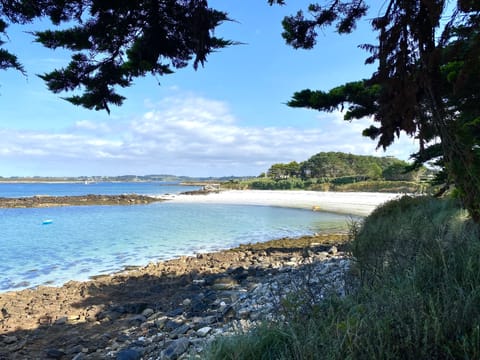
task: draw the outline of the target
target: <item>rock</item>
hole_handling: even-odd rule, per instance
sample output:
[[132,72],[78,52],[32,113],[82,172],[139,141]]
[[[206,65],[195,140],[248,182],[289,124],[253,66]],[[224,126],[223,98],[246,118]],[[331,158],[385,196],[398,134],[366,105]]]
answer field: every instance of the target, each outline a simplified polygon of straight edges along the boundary
[[69,319],[65,316],[63,317],[61,317],[56,320],[54,324],[57,325],[63,325],[67,324],[68,320]]
[[136,314],[141,314],[144,310],[148,308],[148,304],[146,303],[138,302],[140,303],[131,303],[125,304],[120,307],[125,313]]
[[72,347],[68,349],[67,348],[66,354],[70,355],[79,353],[83,352],[83,348],[84,349],[82,345],[77,345]]
[[2,340],[3,340],[4,343],[8,345],[11,344],[12,344],[18,341],[18,338],[15,336],[3,336]]
[[134,348],[141,348],[145,347],[145,337],[140,337],[131,343],[131,347]]
[[240,281],[241,281],[247,278],[248,274],[247,270],[244,267],[240,266],[238,267],[237,267],[231,271],[230,270],[230,274],[235,280]]
[[146,317],[147,318],[154,314],[154,310],[150,308],[148,308],[144,310],[142,310],[144,311],[140,314]]
[[233,278],[234,277],[223,277],[218,279],[214,281],[213,288],[217,290],[228,290],[233,289],[239,285],[238,281]]
[[10,315],[7,309],[6,308],[2,308],[0,312],[2,317],[2,318],[6,319],[10,317]]
[[207,301],[203,300],[193,299],[187,312],[187,317],[200,316],[207,310],[209,306]]
[[128,335],[124,334],[120,334],[116,339],[117,342],[122,343],[123,343],[129,340],[130,339]]
[[81,316],[79,315],[69,315],[67,318],[67,322],[74,323],[76,323],[80,321],[81,320]]
[[179,339],[174,341],[163,351],[162,355],[162,359],[169,360],[173,360],[178,359],[178,357],[187,351],[189,344],[189,340],[186,338],[181,338]]
[[171,317],[175,317],[183,314],[183,309],[181,308],[177,308],[167,313],[167,316]]
[[244,309],[240,309],[237,313],[238,317],[242,319],[246,319],[250,316],[251,312],[251,310],[247,308],[242,308]]
[[156,327],[156,325],[155,321],[154,321],[151,320],[147,321],[141,324],[140,327],[143,329],[151,329],[155,327]]
[[73,360],[85,360],[86,358],[84,353],[79,353],[75,355],[72,359]]
[[189,324],[184,324],[174,329],[171,333],[171,335],[177,335],[175,336],[182,335],[183,335],[187,333],[190,329],[191,328]]
[[22,340],[9,345],[8,347],[9,351],[15,352],[21,350],[19,349],[23,349],[26,345],[27,343],[27,339],[24,339]]
[[322,251],[320,252],[315,255],[315,259],[319,261],[322,261],[328,258],[328,252],[324,251]]
[[194,327],[195,329],[199,329],[203,327],[208,326],[218,321],[218,317],[213,315],[209,315],[209,316],[195,318],[192,322],[194,323]]
[[213,329],[209,326],[205,326],[207,327],[202,327],[202,328],[197,330],[196,332],[197,336],[202,337],[206,337],[212,330]]
[[143,315],[133,315],[135,316],[131,316],[128,320],[129,323],[133,325],[140,324],[146,321],[148,319]]
[[191,299],[187,298],[183,300],[182,305],[187,306],[189,306],[191,303],[192,302]]
[[156,319],[154,321],[155,326],[159,329],[163,329],[164,326],[168,319],[168,317],[164,316],[163,316]]
[[142,356],[141,352],[136,349],[126,349],[119,351],[116,357],[116,360],[140,360]]
[[183,325],[183,322],[180,320],[167,320],[164,325],[164,330],[171,332]]
[[235,312],[234,308],[230,305],[227,305],[220,314],[222,318],[226,318],[227,319],[235,317]]
[[329,254],[332,255],[336,255],[338,252],[338,250],[336,246],[332,246],[328,251]]
[[47,349],[46,352],[46,357],[49,358],[56,359],[60,359],[67,354],[63,351],[58,349],[51,348],[53,349]]

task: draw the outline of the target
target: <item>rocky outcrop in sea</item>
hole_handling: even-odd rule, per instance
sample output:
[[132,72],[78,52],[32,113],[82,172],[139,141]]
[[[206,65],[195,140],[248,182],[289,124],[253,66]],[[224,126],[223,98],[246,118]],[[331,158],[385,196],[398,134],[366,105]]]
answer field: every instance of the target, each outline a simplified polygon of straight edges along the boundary
[[0,198],[0,208],[24,208],[47,207],[72,206],[95,205],[129,205],[146,204],[159,201],[163,201],[161,199],[143,195],[133,194],[109,195],[100,195],[88,194],[90,195],[70,196],[57,196],[39,195],[30,197],[10,198]]

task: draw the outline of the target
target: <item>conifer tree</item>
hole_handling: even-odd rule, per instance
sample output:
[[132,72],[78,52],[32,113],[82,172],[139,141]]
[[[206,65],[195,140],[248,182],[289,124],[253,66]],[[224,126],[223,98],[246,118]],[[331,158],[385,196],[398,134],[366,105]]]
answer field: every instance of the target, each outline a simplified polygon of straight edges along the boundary
[[[129,87],[135,78],[150,74],[157,76],[169,74],[192,63],[195,69],[204,64],[209,54],[216,50],[228,46],[233,42],[213,36],[214,29],[223,22],[229,20],[226,13],[210,8],[206,0],[119,0],[113,1],[91,0],[0,0],[0,34],[7,35],[6,30],[8,24],[23,24],[31,22],[38,18],[50,18],[53,29],[33,33],[36,41],[51,49],[64,48],[72,51],[71,61],[66,67],[41,75],[46,82],[49,89],[55,93],[74,92],[67,100],[76,105],[80,105],[90,109],[110,111],[110,105],[121,105],[125,98],[117,92],[118,88]],[[15,55],[1,47],[4,42],[0,39],[0,69],[14,68],[23,71],[21,64]]]
[[[377,140],[378,147],[386,148],[392,144],[402,131],[419,139],[420,149],[413,157],[420,163],[435,158],[444,166],[447,183],[453,183],[459,196],[475,221],[480,222],[480,2],[475,0],[458,0],[452,11],[445,0],[390,0],[374,11],[378,16],[371,21],[372,28],[378,35],[378,43],[360,45],[371,54],[365,61],[377,65],[377,71],[372,74],[371,78],[342,85],[327,92],[306,90],[295,93],[289,105],[295,107],[305,107],[325,111],[331,111],[349,105],[344,119],[349,120],[371,115],[378,125],[365,130],[363,134]],[[316,45],[318,29],[327,26],[335,26],[337,33],[349,33],[355,30],[356,22],[367,14],[367,1],[358,0],[344,1],[336,0],[323,5],[311,4],[308,17],[300,10],[296,15],[284,18],[284,38],[292,47],[309,49]],[[432,145],[436,139],[440,142]]]

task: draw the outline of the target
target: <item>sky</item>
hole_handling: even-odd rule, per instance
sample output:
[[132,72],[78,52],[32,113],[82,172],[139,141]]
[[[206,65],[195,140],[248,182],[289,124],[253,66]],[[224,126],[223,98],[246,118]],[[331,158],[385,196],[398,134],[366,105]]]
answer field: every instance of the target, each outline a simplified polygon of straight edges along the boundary
[[359,44],[375,42],[375,37],[367,20],[363,20],[354,34],[341,36],[328,29],[320,31],[315,50],[296,50],[286,45],[281,36],[281,19],[308,5],[308,1],[290,1],[289,6],[268,6],[267,0],[217,0],[208,2],[211,7],[226,11],[235,21],[224,23],[216,30],[215,35],[243,43],[211,54],[205,66],[194,71],[192,66],[163,77],[148,77],[137,79],[132,87],[120,91],[127,99],[122,107],[113,107],[110,115],[72,105],[58,95],[50,93],[37,75],[67,65],[70,55],[68,51],[43,49],[27,32],[44,28],[49,25],[38,22],[21,27],[11,26],[7,29],[9,40],[5,47],[17,55],[25,67],[27,77],[13,70],[0,71],[0,176],[101,176],[163,174],[194,176],[255,176],[267,170],[272,164],[306,160],[317,152],[338,151],[362,155],[393,156],[406,160],[416,149],[415,141],[403,134],[388,151],[376,150],[376,142],[361,136],[361,131],[372,123],[371,119],[350,122],[344,121],[340,112],[324,113],[312,110],[289,108],[285,104],[295,92],[307,88],[325,91],[347,82],[369,77],[376,69],[363,63],[368,53],[358,48]]

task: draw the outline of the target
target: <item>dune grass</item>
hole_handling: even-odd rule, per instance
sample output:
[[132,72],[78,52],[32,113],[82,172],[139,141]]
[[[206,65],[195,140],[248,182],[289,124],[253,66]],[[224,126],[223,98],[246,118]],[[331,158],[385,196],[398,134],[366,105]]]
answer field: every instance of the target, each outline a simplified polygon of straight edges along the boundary
[[298,311],[299,307],[290,307],[284,322],[265,324],[247,334],[216,340],[202,358],[235,360],[259,359],[480,359],[480,242],[478,226],[472,223],[463,209],[454,200],[441,200],[428,197],[404,197],[390,202],[374,211],[362,224],[353,224],[350,248],[354,261],[351,272],[356,285],[345,298],[331,297],[314,306],[308,314]]

